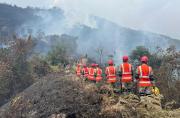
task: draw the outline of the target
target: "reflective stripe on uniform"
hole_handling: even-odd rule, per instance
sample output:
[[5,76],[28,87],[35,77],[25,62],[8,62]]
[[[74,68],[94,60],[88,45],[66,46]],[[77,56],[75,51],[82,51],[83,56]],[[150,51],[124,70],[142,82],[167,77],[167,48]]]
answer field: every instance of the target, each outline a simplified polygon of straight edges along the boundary
[[122,71],[122,75],[121,82],[127,83],[132,82],[132,78],[133,80],[132,75],[132,69],[131,64],[127,63],[123,63],[121,66]]
[[122,74],[124,74],[124,64],[121,64],[122,70]]
[[142,68],[143,67],[139,66],[140,75],[140,79],[142,76]]
[[149,77],[151,73],[151,68],[149,65],[148,68],[147,67],[146,65],[144,69],[148,69],[148,71],[148,72],[143,70],[143,67],[142,69],[143,66],[140,66],[138,67],[139,71],[139,79],[138,86],[141,87],[145,87],[152,86],[152,84],[149,78]]
[[[141,75],[143,74],[142,71],[142,66],[139,66],[140,75],[139,78],[149,78],[149,76],[145,76]],[[150,76],[151,71],[150,73],[150,66],[149,68],[149,74]]]
[[106,81],[111,82],[116,82],[116,78],[110,78]]
[[[114,69],[111,73],[110,71],[110,67],[107,67],[107,81],[108,83],[112,83],[116,82],[116,67],[115,69],[114,65],[112,69]],[[113,73],[113,74],[112,75],[112,73]]]
[[84,74],[88,74],[89,72],[88,73],[88,68],[83,68],[83,72]]
[[81,75],[81,68],[78,68],[77,66],[76,71],[76,75],[79,76]]
[[96,73],[97,71],[97,76],[101,76],[102,72],[102,70],[97,68]]
[[151,82],[149,81],[139,81],[139,84],[151,84]]
[[89,71],[88,79],[91,80],[95,80],[94,74],[95,76],[95,72],[94,68],[89,68],[88,72]]
[[109,77],[114,76],[116,76],[115,71],[116,71],[114,66],[114,74],[111,74],[108,66],[107,71],[108,71],[108,75]]
[[128,74],[132,74],[132,72],[131,68],[132,68],[130,64],[128,64],[129,66],[129,72],[125,72],[124,65],[125,64],[121,64],[122,70],[122,74],[125,74],[123,75]]
[[149,76],[151,73],[151,68],[149,66]]
[[131,77],[123,77],[124,81],[126,78],[128,80],[133,78]]
[[98,82],[102,80],[102,70],[99,68],[97,68],[96,70],[97,74],[96,72],[97,75],[96,80]]

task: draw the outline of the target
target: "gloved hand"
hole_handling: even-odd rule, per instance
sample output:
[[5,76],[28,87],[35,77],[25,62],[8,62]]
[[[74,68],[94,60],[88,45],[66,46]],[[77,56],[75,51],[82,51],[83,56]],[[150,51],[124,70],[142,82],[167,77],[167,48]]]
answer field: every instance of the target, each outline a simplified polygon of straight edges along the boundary
[[135,79],[139,80],[137,79],[139,79],[139,75],[137,73],[135,76]]
[[133,82],[136,83],[137,81],[137,79],[133,79]]
[[122,72],[118,72],[118,76],[121,77],[122,77]]
[[151,76],[150,74],[150,81],[154,81],[155,79],[152,74]]

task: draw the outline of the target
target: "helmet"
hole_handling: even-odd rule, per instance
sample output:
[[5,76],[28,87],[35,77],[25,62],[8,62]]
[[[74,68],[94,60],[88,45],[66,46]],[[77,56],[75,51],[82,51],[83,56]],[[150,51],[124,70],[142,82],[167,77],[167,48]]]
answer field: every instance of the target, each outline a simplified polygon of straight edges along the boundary
[[114,64],[113,60],[109,60],[108,63],[109,65],[113,65]]
[[94,67],[97,65],[94,63],[92,63],[91,66]]
[[141,56],[141,62],[147,63],[148,61],[148,57],[147,56],[143,56],[142,58]]
[[127,56],[123,56],[123,62],[127,62],[129,59],[129,57]]
[[84,63],[83,67],[87,67]]

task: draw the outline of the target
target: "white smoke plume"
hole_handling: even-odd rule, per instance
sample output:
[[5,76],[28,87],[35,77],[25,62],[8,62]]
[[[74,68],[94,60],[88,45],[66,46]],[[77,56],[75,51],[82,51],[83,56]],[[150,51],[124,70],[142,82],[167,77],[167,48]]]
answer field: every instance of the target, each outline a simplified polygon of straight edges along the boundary
[[81,10],[77,8],[74,8],[68,7],[65,1],[66,0],[54,0],[53,2],[53,6],[58,7],[64,10],[64,14],[66,19],[66,23],[69,25],[67,26],[72,28],[75,25],[79,24],[83,24],[87,26],[92,28],[96,28],[97,27],[96,25],[96,21],[91,17],[92,16],[88,14],[81,11],[82,12],[78,12]]
[[[54,0],[53,5],[58,8],[63,9],[63,16],[57,16],[57,14],[51,14],[48,12],[42,12],[36,13],[44,19],[36,24],[30,24],[36,29],[41,28],[45,34],[56,34],[60,35],[65,33],[73,36],[78,37],[78,53],[83,55],[87,54],[94,58],[98,60],[98,55],[95,51],[99,48],[103,48],[104,56],[104,61],[107,61],[109,55],[114,55],[114,60],[115,58],[116,63],[120,63],[122,59],[121,59],[123,55],[128,55],[131,50],[135,48],[135,46],[144,45],[148,48],[152,49],[150,48],[157,46],[162,46],[166,47],[169,42],[163,40],[167,38],[168,37],[162,37],[158,35],[146,32],[138,31],[125,28],[117,24],[105,19],[98,16],[97,17],[90,14],[92,12],[88,12],[87,8],[92,8],[85,6],[79,6],[82,5],[87,5],[87,3],[91,3],[90,5],[95,4],[93,5],[97,6],[95,3],[102,6],[102,0],[97,0],[97,3],[93,0],[91,2],[87,2],[87,0],[80,0],[81,4],[75,0]],[[126,16],[121,17],[121,21],[125,21],[129,22],[133,20],[134,22],[128,24],[135,23],[139,24],[141,26],[146,27],[146,22],[135,22],[139,19],[132,15],[136,18],[132,18],[131,15],[128,20],[126,15],[131,14],[134,12],[140,12],[140,13],[146,11],[140,11],[145,8],[140,8],[134,11],[134,8],[129,11],[131,13],[123,14]],[[115,3],[114,0],[111,1],[113,5],[110,4],[112,8],[111,12],[106,13],[111,15],[115,18],[114,14],[117,16],[119,15],[117,11],[115,12],[118,6],[117,4],[115,8],[112,7]],[[139,2],[133,2],[133,3],[141,5],[145,2]],[[121,16],[123,11],[126,8],[122,8],[120,12]],[[96,11],[100,13],[101,6]],[[111,2],[106,2],[105,6],[109,6],[106,4]],[[95,13],[95,8],[91,10]],[[108,10],[104,10],[105,14]],[[156,41],[162,40],[160,43]],[[162,5],[157,5],[160,6]]]

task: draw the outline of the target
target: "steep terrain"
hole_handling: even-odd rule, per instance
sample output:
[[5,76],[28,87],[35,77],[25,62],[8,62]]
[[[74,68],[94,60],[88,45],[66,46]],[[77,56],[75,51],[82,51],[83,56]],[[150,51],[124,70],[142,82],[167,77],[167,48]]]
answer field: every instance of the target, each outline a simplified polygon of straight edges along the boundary
[[180,109],[172,110],[167,111],[162,109],[161,104],[161,96],[156,96],[142,97],[140,98],[133,94],[127,95],[118,95],[113,97],[107,94],[100,94],[100,90],[95,85],[81,80],[77,78],[72,74],[69,75],[57,74],[48,75],[48,76],[34,84],[23,92],[18,95],[7,104],[0,108],[0,116],[3,118],[21,118],[19,117],[28,118],[79,118],[83,117],[88,118],[92,118],[92,117],[96,118],[100,117],[105,118],[105,117],[114,118],[118,117],[119,118],[178,118],[180,115]]

